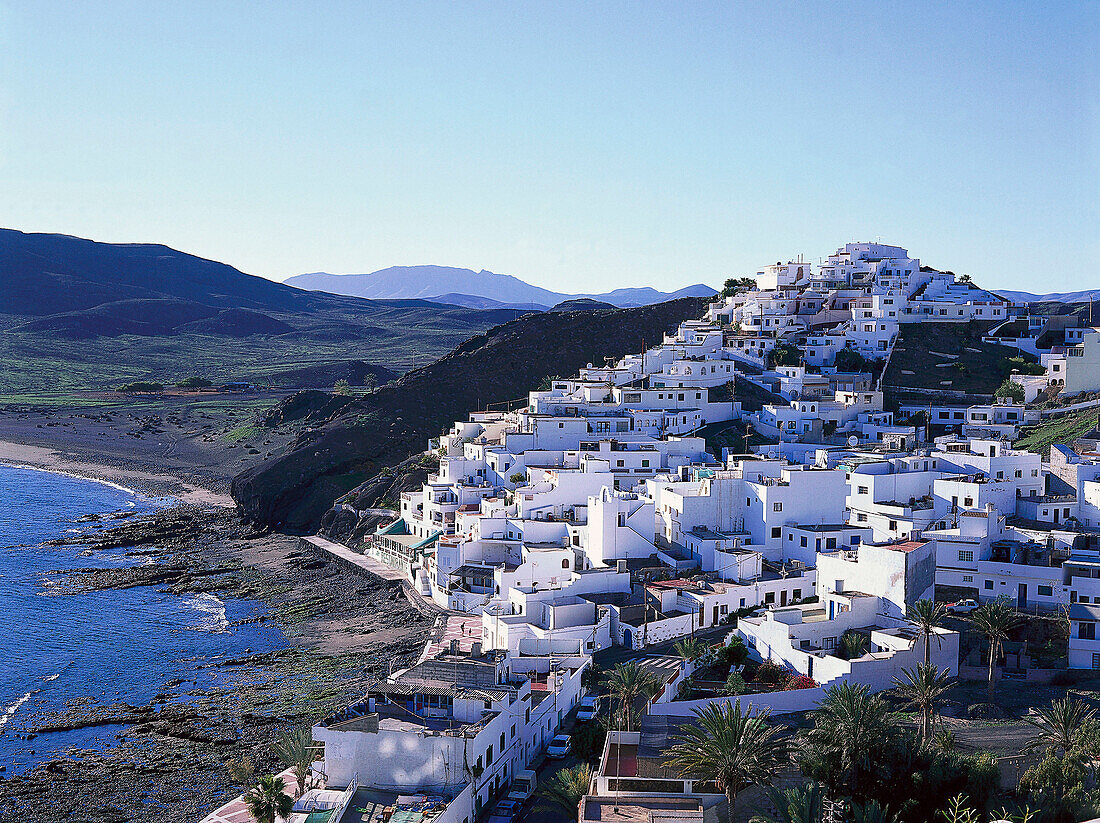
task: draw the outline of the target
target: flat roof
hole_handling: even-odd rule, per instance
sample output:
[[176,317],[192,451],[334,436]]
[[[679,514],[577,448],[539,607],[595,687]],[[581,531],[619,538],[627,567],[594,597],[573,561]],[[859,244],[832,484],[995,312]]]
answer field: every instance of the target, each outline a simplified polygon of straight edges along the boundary
[[907,541],[902,543],[885,546],[885,547],[895,551],[907,553],[923,547],[927,545],[927,541]]
[[1069,613],[1069,618],[1079,620],[1100,621],[1100,606],[1088,605],[1078,603],[1070,606]]

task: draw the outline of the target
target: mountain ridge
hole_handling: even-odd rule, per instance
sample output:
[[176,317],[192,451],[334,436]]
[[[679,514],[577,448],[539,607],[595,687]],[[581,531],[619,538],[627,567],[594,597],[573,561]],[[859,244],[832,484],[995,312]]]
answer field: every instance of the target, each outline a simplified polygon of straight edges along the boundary
[[436,265],[394,266],[365,274],[336,274],[318,272],[296,275],[286,279],[283,283],[302,289],[373,299],[419,298],[443,302],[463,300],[456,305],[469,305],[479,299],[492,300],[511,308],[530,308],[544,310],[563,302],[576,299],[593,299],[623,308],[635,307],[687,297],[707,297],[717,294],[716,290],[704,284],[693,284],[672,292],[663,292],[651,287],[620,288],[604,293],[563,293],[530,284],[513,275],[499,274],[485,270],[476,272],[471,269]]
[[1055,302],[1068,304],[1086,302],[1090,300],[1100,300],[1100,289],[1089,289],[1070,292],[1062,292],[1039,294],[1021,291],[993,289],[993,292],[1007,299],[1017,302],[1034,303]]
[[434,360],[466,338],[525,313],[514,309],[493,307],[481,310],[414,299],[374,300],[306,291],[239,271],[231,266],[154,243],[111,244],[67,235],[0,229],[0,346],[6,367],[0,371],[0,393],[101,389],[136,380],[165,383],[195,375],[223,381],[254,381],[266,386],[270,376],[311,374],[328,362],[338,372],[349,359],[361,359],[395,373]]

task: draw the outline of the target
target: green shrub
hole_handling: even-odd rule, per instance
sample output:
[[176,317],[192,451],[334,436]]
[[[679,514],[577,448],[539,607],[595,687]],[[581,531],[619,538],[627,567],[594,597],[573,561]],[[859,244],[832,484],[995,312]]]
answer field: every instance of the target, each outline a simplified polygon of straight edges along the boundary
[[834,360],[834,365],[837,370],[843,372],[858,372],[865,371],[868,366],[867,360],[858,352],[850,348],[844,348],[837,351]]
[[1009,378],[1006,378],[994,394],[998,398],[1008,398],[1018,403],[1023,403],[1025,394],[1023,387]]
[[198,376],[192,376],[176,383],[176,388],[190,389],[209,388],[213,386],[212,381]]
[[748,650],[741,637],[735,637],[728,646],[723,647],[722,654],[725,662],[732,666],[739,666],[745,663],[748,657]]
[[162,392],[164,388],[163,384],[154,382],[137,381],[118,386],[116,391],[123,393],[153,393]]
[[723,693],[727,695],[734,696],[743,694],[746,688],[746,684],[742,675],[736,671],[731,671],[723,688]]

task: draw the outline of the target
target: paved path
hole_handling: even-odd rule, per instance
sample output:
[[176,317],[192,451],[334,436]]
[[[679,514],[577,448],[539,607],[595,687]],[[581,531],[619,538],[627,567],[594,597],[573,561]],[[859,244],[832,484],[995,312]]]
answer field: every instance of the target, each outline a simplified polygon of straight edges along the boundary
[[[242,794],[202,818],[201,823],[254,823],[254,819],[250,814]],[[277,775],[283,778],[285,786],[284,791],[292,797],[296,795],[297,783],[290,768]]]
[[366,555],[355,552],[347,547],[319,536],[308,536],[301,539],[309,543],[322,552],[356,566],[376,576],[389,581],[403,583],[407,582],[404,576],[394,569]]

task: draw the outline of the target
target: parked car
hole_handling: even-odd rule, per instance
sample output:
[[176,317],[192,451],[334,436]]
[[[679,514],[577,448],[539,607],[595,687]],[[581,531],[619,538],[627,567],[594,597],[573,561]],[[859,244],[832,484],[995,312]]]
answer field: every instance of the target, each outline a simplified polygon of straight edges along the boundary
[[590,721],[596,718],[599,711],[600,699],[598,695],[587,695],[580,700],[576,717],[578,721]]
[[949,614],[966,614],[971,612],[978,608],[979,604],[973,599],[964,599],[947,605],[947,610]]
[[531,770],[517,771],[509,788],[508,800],[521,804],[531,797],[535,790],[537,783],[537,779],[536,772]]
[[502,800],[493,807],[487,819],[488,823],[511,823],[519,813],[522,803],[512,800]]
[[564,758],[571,750],[571,739],[569,735],[556,735],[550,742],[547,747],[546,752],[547,757],[552,758]]

